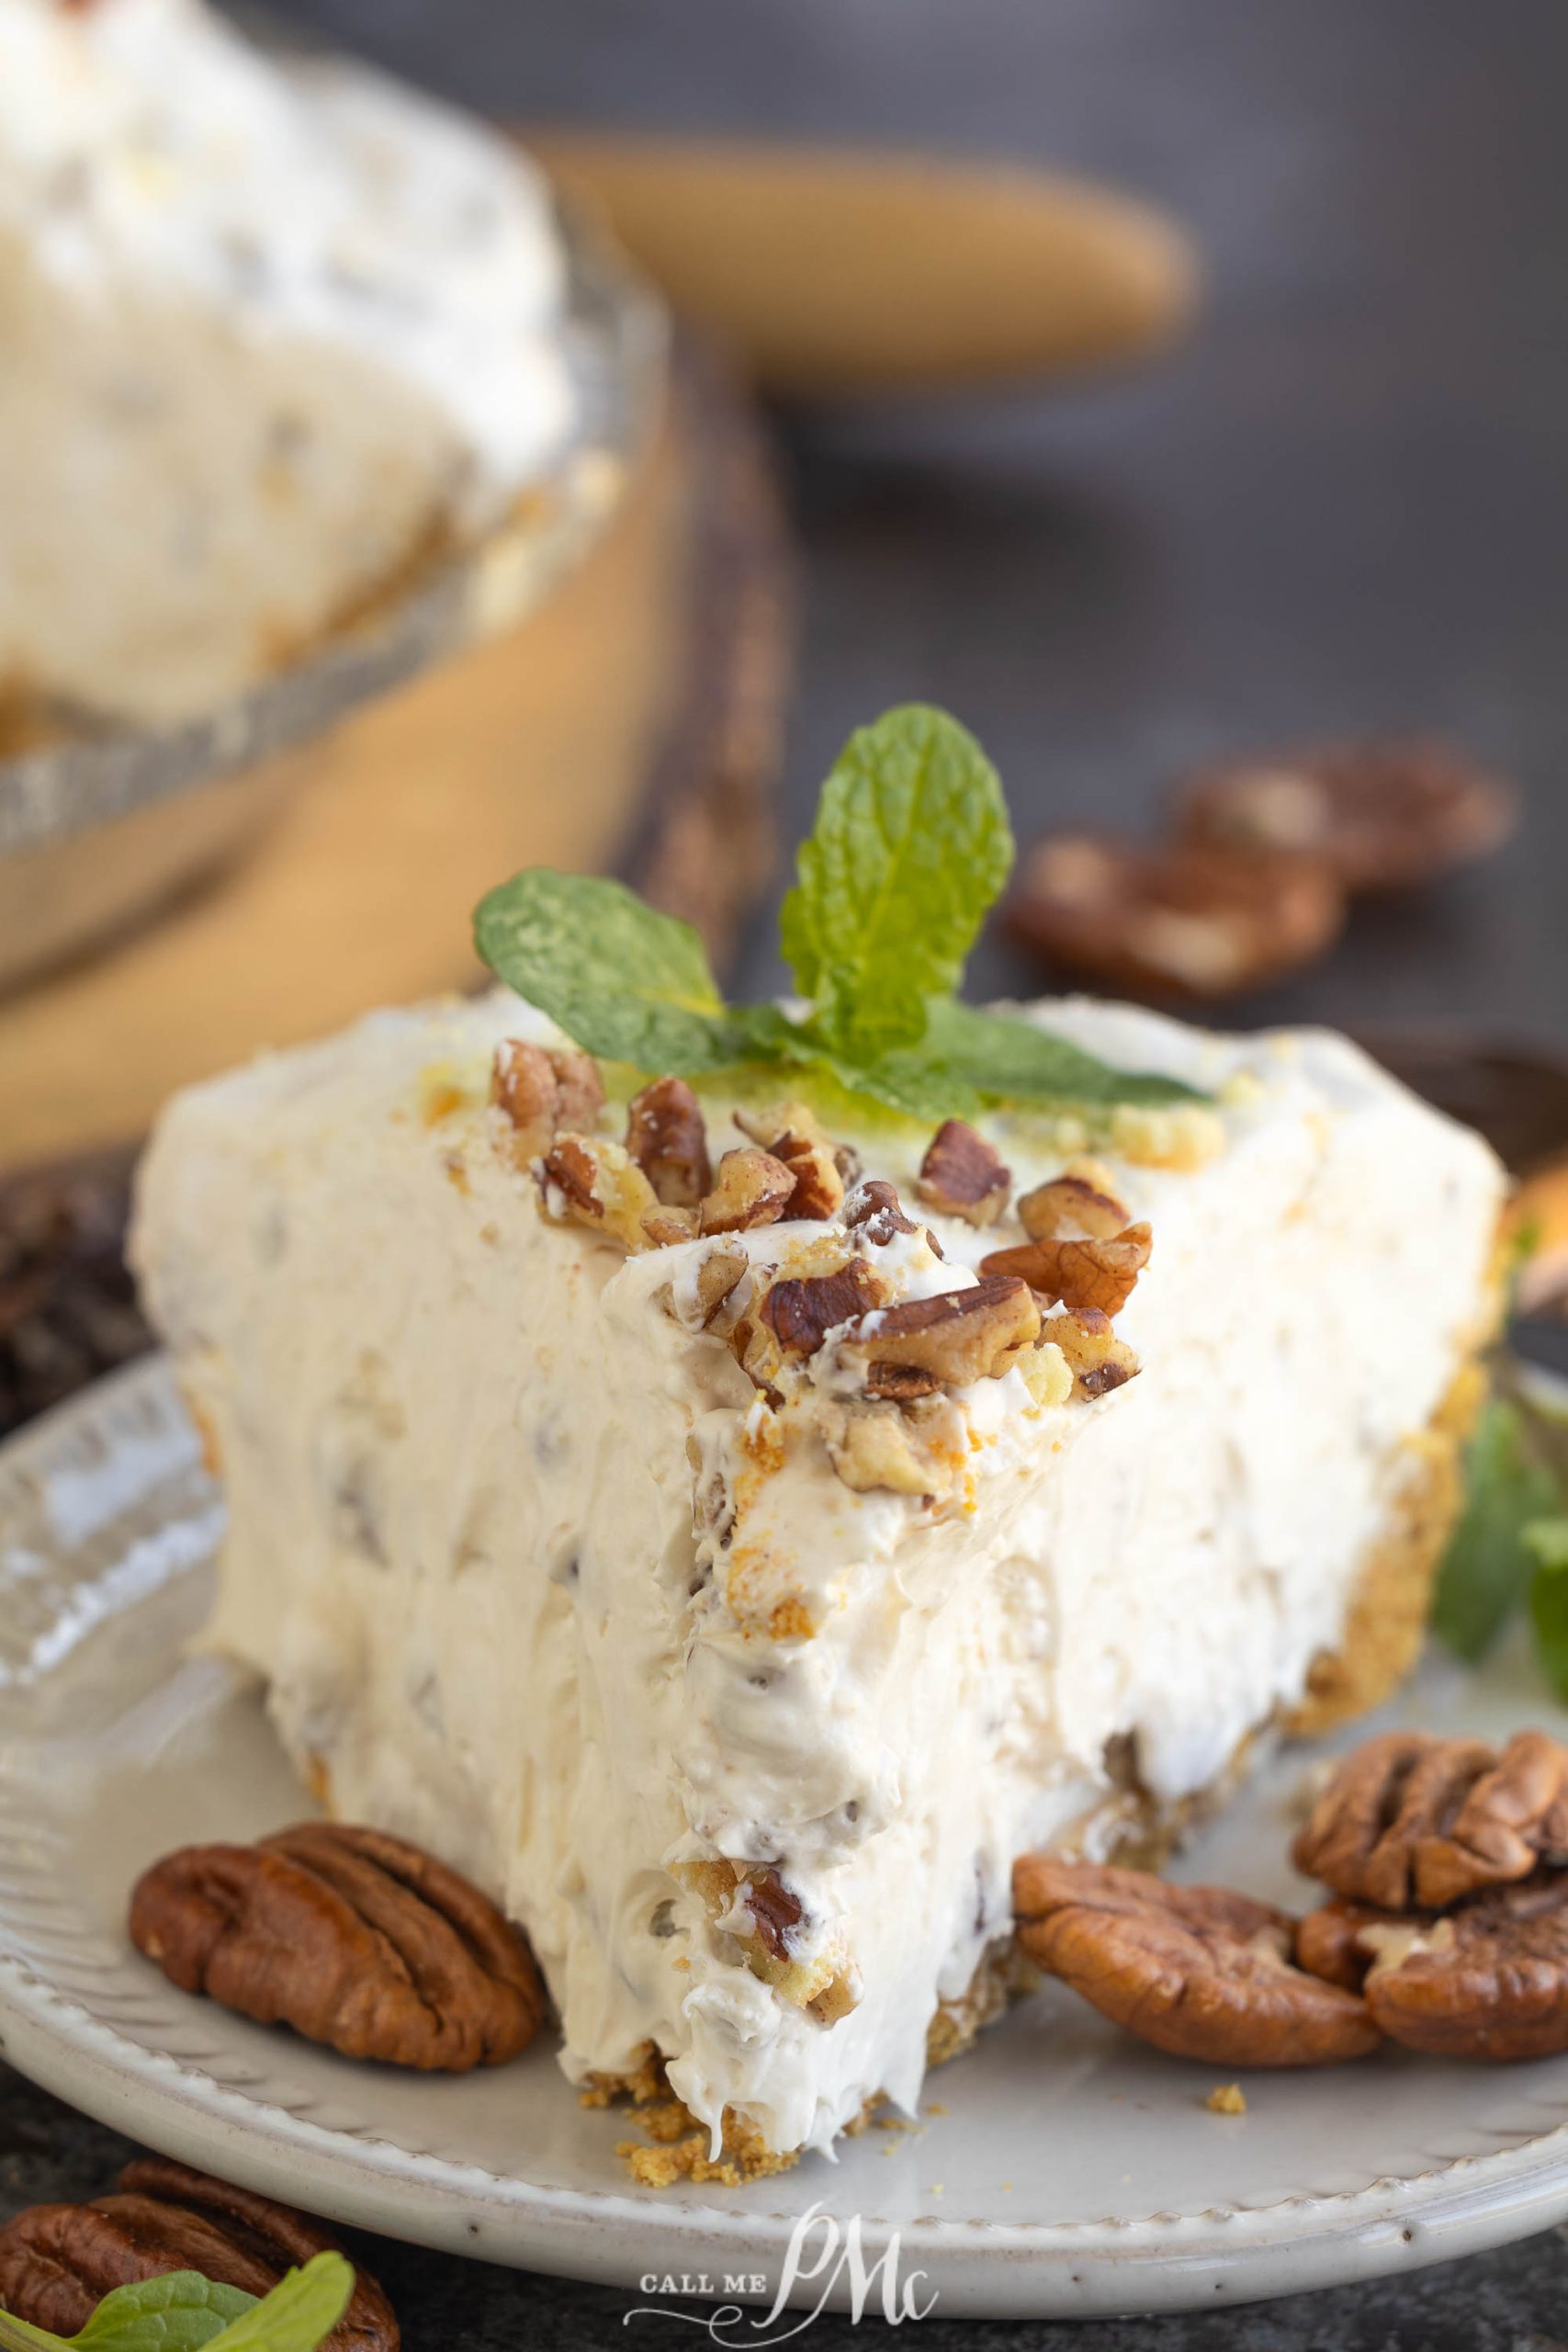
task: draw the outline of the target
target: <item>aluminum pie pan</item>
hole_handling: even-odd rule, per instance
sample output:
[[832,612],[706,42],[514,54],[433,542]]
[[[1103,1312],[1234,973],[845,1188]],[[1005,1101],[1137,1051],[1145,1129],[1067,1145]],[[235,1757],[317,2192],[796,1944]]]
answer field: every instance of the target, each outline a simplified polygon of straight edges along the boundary
[[[578,402],[572,435],[501,523],[468,546],[430,560],[401,589],[385,595],[295,663],[202,716],[159,731],[75,715],[0,765],[0,986],[99,934],[231,847],[270,808],[276,791],[270,783],[248,807],[248,774],[318,736],[349,713],[525,618],[604,531],[651,435],[665,385],[668,320],[657,295],[599,234],[559,203],[556,214],[567,257],[566,302],[560,333]],[[145,835],[157,811],[152,856],[128,856],[122,883],[115,875],[106,831],[141,819]],[[73,846],[95,853],[91,865],[49,858]],[[183,829],[180,804],[200,800],[202,814]]]

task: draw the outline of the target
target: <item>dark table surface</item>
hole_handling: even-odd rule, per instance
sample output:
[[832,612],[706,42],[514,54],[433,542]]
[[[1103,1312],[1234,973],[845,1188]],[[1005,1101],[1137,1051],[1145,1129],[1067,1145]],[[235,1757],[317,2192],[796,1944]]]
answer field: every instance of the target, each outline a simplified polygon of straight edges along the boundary
[[[782,420],[807,552],[805,660],[790,761],[790,832],[807,822],[818,777],[851,726],[910,694],[947,703],[979,730],[1005,774],[1021,834],[1062,820],[1142,821],[1175,769],[1226,748],[1413,724],[1450,732],[1526,783],[1529,822],[1506,855],[1415,906],[1359,918],[1331,962],[1235,1017],[1470,1021],[1552,1043],[1568,1033],[1568,167],[1562,133],[1568,9],[1549,0],[285,0],[291,12],[463,99],[517,116],[911,141],[1032,158],[1122,182],[1168,205],[1197,232],[1212,274],[1207,311],[1189,345],[1149,375],[1054,396]],[[1568,2342],[1568,2246],[1558,2235],[1393,2282],[1231,2313],[1067,2328],[923,2323],[922,2347],[1069,2342],[1080,2352],[1542,2352]],[[378,2246],[412,2352],[619,2341],[626,2297]],[[0,2069],[0,2210],[102,2186],[119,2144]],[[998,944],[976,959],[982,987],[1027,989],[1030,968]],[[775,979],[771,915],[755,927],[743,977],[758,989]],[[824,2318],[805,2339],[826,2349],[860,2339],[845,2323]]]

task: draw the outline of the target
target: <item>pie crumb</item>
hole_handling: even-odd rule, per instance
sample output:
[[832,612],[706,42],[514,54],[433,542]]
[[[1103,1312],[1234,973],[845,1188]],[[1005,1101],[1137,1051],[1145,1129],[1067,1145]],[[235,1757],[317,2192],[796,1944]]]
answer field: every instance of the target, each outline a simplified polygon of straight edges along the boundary
[[1247,2110],[1246,2098],[1238,2084],[1232,2083],[1214,2086],[1204,2101],[1204,2106],[1211,2112],[1228,2115],[1245,2115]]

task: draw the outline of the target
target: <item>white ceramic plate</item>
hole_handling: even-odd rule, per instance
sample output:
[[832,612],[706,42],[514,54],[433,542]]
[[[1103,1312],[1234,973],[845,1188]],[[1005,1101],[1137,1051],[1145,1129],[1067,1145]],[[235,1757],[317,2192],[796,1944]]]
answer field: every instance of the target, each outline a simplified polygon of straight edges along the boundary
[[[0,2044],[15,2065],[82,2108],[157,2148],[333,2217],[421,2243],[636,2289],[644,2274],[766,2275],[771,2296],[795,2220],[811,2206],[859,2218],[868,2263],[898,2233],[902,2276],[947,2312],[1058,2315],[1191,2307],[1286,2292],[1446,2258],[1540,2229],[1568,2216],[1568,2059],[1476,2070],[1392,2054],[1316,2075],[1251,2075],[1241,2119],[1204,2109],[1216,2074],[1145,2051],[1055,1987],[1021,2006],[966,2058],[932,2075],[917,2130],[878,2131],[750,2189],[635,2190],[614,2151],[628,2122],[581,2109],[545,2048],[500,2073],[445,2080],[353,2064],[179,1995],[130,1948],[122,1928],[129,1887],[145,1863],[181,1841],[250,1837],[299,1815],[303,1804],[254,1694],[181,1648],[202,1617],[220,1511],[163,1362],[152,1360],[102,1384],[0,1451]],[[1185,1871],[1292,1898],[1284,1849],[1301,1753],[1281,1759],[1185,1860]],[[1493,1731],[1554,1713],[1521,1652],[1478,1678],[1434,1661],[1402,1708],[1427,1724]],[[822,2296],[821,2277],[799,2285],[806,2304]]]

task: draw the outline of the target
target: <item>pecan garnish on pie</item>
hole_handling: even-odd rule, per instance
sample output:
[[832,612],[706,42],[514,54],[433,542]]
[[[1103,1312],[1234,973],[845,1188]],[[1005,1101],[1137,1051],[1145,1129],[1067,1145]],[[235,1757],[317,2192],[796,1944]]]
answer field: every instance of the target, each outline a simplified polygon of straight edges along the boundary
[[[1020,1350],[1037,1341],[1041,1328],[1040,1309],[1027,1283],[1003,1276],[983,1277],[969,1287],[903,1302],[869,1317],[871,1328],[860,1329],[840,1344],[844,1359],[866,1364],[866,1386],[873,1395],[889,1374],[923,1374],[946,1385],[960,1386],[1006,1372]],[[890,1394],[909,1394],[895,1380]]]
[[1075,1391],[1079,1396],[1092,1400],[1118,1389],[1136,1375],[1141,1368],[1138,1358],[1129,1344],[1115,1334],[1110,1317],[1101,1309],[1086,1307],[1049,1317],[1043,1325],[1043,1339],[1059,1349],[1072,1374]]
[[1112,1317],[1123,1308],[1151,1255],[1152,1229],[1146,1222],[1131,1225],[1109,1239],[1070,1235],[1035,1238],[1022,1245],[989,1253],[980,1263],[983,1274],[1018,1276],[1046,1301],[1066,1303],[1069,1309],[1094,1309]]
[[525,1938],[483,1894],[445,1864],[400,1838],[370,1828],[317,1822],[281,1831],[251,1846],[220,1845],[182,1849],[149,1869],[133,1892],[130,1923],[132,1940],[181,1990],[203,1994],[262,2024],[281,2023],[346,2055],[427,2070],[460,2071],[508,2062],[530,2042],[546,2012],[545,1993]]
[[[920,1229],[904,1212],[894,1185],[883,1179],[866,1179],[855,1186],[844,1200],[842,1215],[846,1227],[862,1234],[868,1244],[885,1248],[896,1235],[914,1233]],[[928,1235],[928,1240],[935,1250],[934,1237]]]
[[1174,1886],[1145,1872],[1027,1855],[1014,1866],[1013,1894],[1020,1942],[1037,1965],[1068,1984],[1102,2014],[1154,2045],[1178,2055],[1227,2066],[1308,2066],[1352,2059],[1374,2049],[1380,2036],[1361,1998],[1296,1968],[1291,1959],[1295,1922],[1272,1906],[1222,1888]]
[[592,1227],[633,1251],[648,1246],[647,1221],[659,1211],[658,1200],[644,1172],[621,1144],[601,1136],[572,1134],[559,1136],[545,1154],[541,1170],[546,1206],[551,1213]]
[[1345,1759],[1318,1797],[1292,1850],[1296,1866],[1342,1895],[1393,1910],[1439,1910],[1485,1887],[1525,1880],[1543,1863],[1568,1864],[1568,1749],[1537,1730],[1516,1733],[1500,1753],[1483,1741],[1394,1732],[1365,1742]]
[[820,1349],[829,1331],[887,1303],[887,1283],[863,1259],[855,1256],[839,1270],[822,1275],[779,1280],[769,1289],[760,1309],[761,1320],[773,1331],[785,1354],[807,1356]]
[[575,1048],[548,1048],[523,1040],[504,1040],[496,1049],[491,1069],[491,1100],[503,1114],[512,1130],[511,1153],[522,1164],[544,1152],[561,1130],[592,1131],[605,1099],[598,1068],[592,1057]]
[[796,1182],[795,1173],[781,1160],[758,1148],[740,1148],[723,1154],[713,1188],[703,1200],[698,1212],[699,1230],[704,1235],[745,1230],[777,1222],[788,1214]]
[[649,1182],[660,1203],[668,1207],[695,1209],[710,1188],[712,1176],[704,1116],[695,1093],[683,1079],[665,1076],[642,1089],[628,1105],[626,1148]]
[[[0,2307],[20,2320],[65,2338],[78,2335],[103,2298],[118,2288],[186,2269],[263,2299],[287,2274],[325,2250],[343,2250],[326,2228],[296,2211],[169,2160],[141,2157],[123,2169],[116,2190],[80,2204],[50,2204],[27,2209],[0,2230]],[[397,2352],[401,2338],[395,2316],[378,2282],[361,2267],[345,2315],[324,2341],[323,2352]]]
[[761,1148],[790,1170],[795,1182],[784,1213],[790,1219],[826,1219],[836,1215],[845,1196],[846,1172],[854,1173],[854,1155],[830,1142],[808,1106],[794,1101],[759,1111],[736,1110],[735,1124]]
[[917,1183],[918,1196],[928,1206],[981,1227],[994,1223],[1006,1208],[1010,1193],[1012,1175],[995,1148],[971,1125],[962,1120],[949,1119],[939,1127],[923,1157]]

